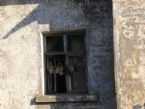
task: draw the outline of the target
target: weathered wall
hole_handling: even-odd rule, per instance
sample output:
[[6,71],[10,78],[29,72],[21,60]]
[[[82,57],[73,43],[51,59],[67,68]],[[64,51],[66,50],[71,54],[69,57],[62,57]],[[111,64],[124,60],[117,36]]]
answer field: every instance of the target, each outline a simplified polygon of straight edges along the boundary
[[115,57],[116,79],[117,93],[118,105],[118,109],[141,109],[145,108],[144,104],[145,102],[145,71],[145,60],[144,62],[145,56],[145,6],[145,1],[143,0],[114,0],[114,27]]
[[[115,109],[114,79],[113,68],[113,62],[112,29],[112,5],[111,0],[58,0],[39,0],[34,2],[34,4],[29,0],[25,2],[19,2],[19,0],[8,0],[6,1],[2,0],[0,8],[0,71],[0,109],[33,109],[38,106],[33,105],[33,98],[37,95],[42,94],[42,80],[41,49],[40,40],[41,32],[46,31],[52,30],[57,31],[62,30],[83,29],[87,29],[86,40],[88,51],[88,81],[89,93],[99,93],[100,96],[99,101],[99,109]],[[65,108],[69,109],[67,104]],[[64,109],[64,106],[61,107]]]

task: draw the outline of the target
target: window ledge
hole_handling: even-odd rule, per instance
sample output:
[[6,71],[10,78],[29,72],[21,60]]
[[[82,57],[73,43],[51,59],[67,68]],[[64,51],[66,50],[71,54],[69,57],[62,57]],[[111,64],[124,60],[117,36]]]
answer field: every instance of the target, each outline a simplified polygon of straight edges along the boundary
[[94,102],[98,101],[98,96],[94,94],[95,95],[90,94],[92,95],[88,94],[62,94],[60,95],[51,95],[37,96],[36,99],[36,103],[56,103],[71,102]]

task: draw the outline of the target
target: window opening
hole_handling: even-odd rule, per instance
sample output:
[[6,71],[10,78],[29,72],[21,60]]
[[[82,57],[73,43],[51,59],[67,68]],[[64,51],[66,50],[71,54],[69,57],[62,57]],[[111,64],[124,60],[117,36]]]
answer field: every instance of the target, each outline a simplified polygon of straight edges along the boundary
[[45,52],[44,50],[45,62],[45,92],[46,94],[65,93],[87,93],[87,85],[86,70],[87,72],[86,65],[86,58],[85,39],[85,34],[83,33],[74,33],[76,34],[70,33],[63,33],[59,34],[53,34],[45,35],[44,41],[45,43],[44,44]]

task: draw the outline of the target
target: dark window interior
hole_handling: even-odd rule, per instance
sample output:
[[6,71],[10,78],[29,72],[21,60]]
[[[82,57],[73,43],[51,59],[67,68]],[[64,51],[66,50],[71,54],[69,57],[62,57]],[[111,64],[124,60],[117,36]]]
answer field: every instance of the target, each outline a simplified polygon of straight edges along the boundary
[[72,36],[74,35],[69,35],[68,38],[68,51],[73,52],[80,52],[85,51],[85,47],[84,44],[85,46],[84,36],[83,35],[81,36],[82,35],[77,36],[79,35]]
[[61,52],[62,50],[62,53],[64,49],[63,46],[63,36],[50,36],[46,38],[46,40],[47,48],[46,48],[48,53],[55,52]]
[[44,42],[45,52],[45,90],[46,94],[66,93],[87,93],[88,90],[87,85],[86,70],[87,72],[86,65],[86,58],[85,39],[85,34],[78,34],[69,33],[65,34],[60,34],[46,35]]

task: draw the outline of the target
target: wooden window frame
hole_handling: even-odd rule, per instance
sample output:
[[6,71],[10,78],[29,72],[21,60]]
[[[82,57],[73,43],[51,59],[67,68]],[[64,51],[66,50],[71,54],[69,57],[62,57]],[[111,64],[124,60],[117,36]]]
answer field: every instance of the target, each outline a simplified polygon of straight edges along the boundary
[[[45,60],[45,55],[49,56],[50,54],[50,56],[55,55],[65,55],[65,64],[66,66],[69,62],[69,61],[68,57],[71,56],[86,56],[87,58],[87,54],[86,50],[84,51],[86,52],[68,52],[68,44],[67,39],[68,35],[73,35],[71,36],[76,35],[83,35],[85,40],[86,30],[84,29],[80,29],[82,30],[73,30],[59,31],[43,32],[43,42],[45,42],[43,45],[44,49],[43,47],[44,51],[44,62]],[[57,35],[61,35],[63,36],[64,52],[54,52],[50,53],[46,52],[46,44],[45,40],[46,41],[45,37],[54,36],[59,36]],[[72,87],[71,82],[69,78],[69,76],[67,76],[68,81],[66,87],[67,87],[67,91],[66,93],[67,95],[70,91],[71,93]],[[44,92],[46,96],[46,85],[45,87],[44,85],[44,90],[45,92]],[[45,76],[44,79],[44,84],[46,84],[45,80]],[[87,87],[87,94],[88,92],[88,85]],[[86,72],[84,73],[87,73],[88,72],[86,68]],[[85,43],[85,48],[86,48],[86,41]],[[85,63],[86,65],[87,67],[87,62]],[[85,81],[88,82],[88,80]],[[87,74],[85,75],[87,76]],[[85,78],[87,79],[87,77]],[[86,84],[88,84],[87,82]]]

